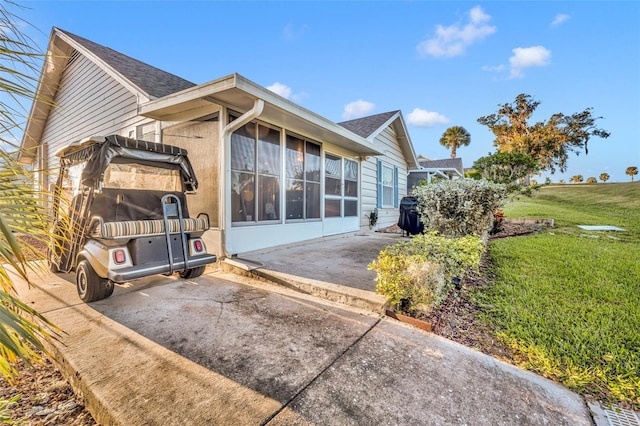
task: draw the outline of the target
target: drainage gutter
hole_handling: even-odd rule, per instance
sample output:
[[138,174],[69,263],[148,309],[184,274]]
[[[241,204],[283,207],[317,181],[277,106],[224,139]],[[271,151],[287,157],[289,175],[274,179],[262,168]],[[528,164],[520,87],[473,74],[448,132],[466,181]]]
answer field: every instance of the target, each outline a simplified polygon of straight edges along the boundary
[[223,149],[220,150],[220,164],[225,166],[223,170],[221,167],[219,179],[219,184],[223,191],[219,191],[219,224],[221,224],[221,246],[226,257],[232,257],[227,248],[226,233],[227,228],[231,226],[230,219],[231,215],[230,206],[227,202],[227,179],[230,175],[230,148],[231,134],[238,129],[261,115],[264,109],[264,100],[256,98],[253,108],[248,111],[235,120],[225,125],[222,131],[222,137]]

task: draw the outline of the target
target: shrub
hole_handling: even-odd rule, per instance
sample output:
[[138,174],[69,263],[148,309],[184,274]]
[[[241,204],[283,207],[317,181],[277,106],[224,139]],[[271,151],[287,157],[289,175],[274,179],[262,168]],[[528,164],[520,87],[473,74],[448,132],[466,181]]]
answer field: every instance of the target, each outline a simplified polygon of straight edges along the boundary
[[369,269],[377,271],[376,284],[377,292],[385,296],[389,304],[400,311],[410,312],[415,311],[418,305],[423,304],[429,307],[437,306],[446,296],[450,288],[449,284],[454,277],[464,278],[470,271],[478,269],[484,247],[478,237],[469,235],[461,238],[448,238],[432,232],[416,236],[409,240],[400,242],[381,251],[377,259],[369,265]]
[[443,235],[451,237],[460,237],[473,234],[478,235],[485,243],[493,224],[493,216],[495,211],[504,204],[508,192],[504,185],[481,180],[457,180],[455,181],[444,181],[414,189],[413,194],[418,200],[418,212],[426,228],[434,230]]

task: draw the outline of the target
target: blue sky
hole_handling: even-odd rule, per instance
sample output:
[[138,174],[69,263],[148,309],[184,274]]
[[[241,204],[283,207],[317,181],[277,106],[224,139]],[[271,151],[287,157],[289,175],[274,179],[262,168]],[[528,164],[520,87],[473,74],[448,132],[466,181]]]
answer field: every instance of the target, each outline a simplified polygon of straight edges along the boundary
[[494,151],[492,133],[476,119],[496,112],[500,104],[513,102],[517,94],[526,93],[541,102],[532,121],[544,121],[557,112],[571,114],[591,107],[593,116],[602,117],[596,124],[612,133],[608,139],[591,138],[588,155],[570,156],[567,173],[551,176],[554,182],[578,174],[597,177],[605,171],[613,181],[629,181],[624,172],[628,166],[640,166],[640,1],[509,2],[417,1],[286,2],[68,1],[28,1],[21,15],[37,29],[27,30],[44,51],[53,25],[116,50],[199,84],[236,72],[335,122],[393,110],[402,110],[416,153],[435,159],[449,157],[449,151],[439,145],[439,139],[449,126],[464,126],[471,134],[471,146],[459,148],[458,154],[467,168],[478,158]]

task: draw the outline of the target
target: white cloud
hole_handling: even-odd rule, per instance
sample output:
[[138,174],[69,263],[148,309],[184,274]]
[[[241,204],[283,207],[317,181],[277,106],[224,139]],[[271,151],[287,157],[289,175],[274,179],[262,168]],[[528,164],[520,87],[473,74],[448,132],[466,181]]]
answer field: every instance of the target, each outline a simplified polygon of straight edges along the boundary
[[345,105],[344,110],[342,117],[345,120],[362,117],[363,116],[371,111],[375,108],[375,104],[362,100],[358,100]]
[[450,120],[446,117],[436,112],[431,112],[420,108],[416,108],[407,115],[407,122],[411,125],[418,127],[432,127],[438,124],[444,124],[449,123]]
[[282,38],[286,41],[293,41],[301,38],[304,33],[308,27],[306,24],[301,26],[295,26],[294,24],[288,23],[284,28],[282,32]]
[[537,67],[546,66],[550,63],[551,55],[551,51],[541,46],[533,46],[526,48],[516,48],[511,51],[515,54],[509,59],[511,69],[510,78],[516,78],[521,77],[524,69],[532,67]]
[[488,24],[491,19],[490,15],[486,14],[479,5],[469,11],[469,22],[462,27],[458,24],[454,24],[447,27],[440,25],[436,25],[436,33],[432,38],[425,40],[418,44],[417,49],[422,56],[449,57],[462,55],[467,47],[475,43],[496,32],[496,27]]
[[570,19],[570,16],[566,14],[557,14],[552,23],[550,24],[553,26],[558,26]]
[[267,89],[287,99],[291,96],[292,90],[291,88],[285,85],[278,82],[275,82],[275,83],[269,86],[267,86]]

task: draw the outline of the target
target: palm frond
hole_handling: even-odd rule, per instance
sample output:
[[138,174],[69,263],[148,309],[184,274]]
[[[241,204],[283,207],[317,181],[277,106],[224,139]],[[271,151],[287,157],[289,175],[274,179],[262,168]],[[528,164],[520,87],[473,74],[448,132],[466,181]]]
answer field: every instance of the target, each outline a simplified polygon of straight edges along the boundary
[[15,363],[19,358],[31,363],[38,360],[40,351],[46,352],[42,342],[47,337],[58,338],[60,329],[35,310],[18,299],[13,281],[15,275],[31,284],[29,271],[36,271],[43,262],[32,262],[28,260],[43,260],[46,254],[31,247],[24,247],[19,236],[25,234],[45,242],[51,236],[49,214],[47,210],[49,195],[36,188],[47,185],[36,185],[33,172],[20,165],[15,154],[6,152],[3,147],[14,146],[17,139],[12,132],[21,132],[21,122],[24,118],[22,101],[33,101],[36,95],[38,81],[39,61],[45,57],[34,48],[36,44],[21,31],[21,26],[28,23],[13,13],[12,8],[23,8],[11,0],[0,0],[0,95],[0,183],[0,373],[11,382],[18,374]]

